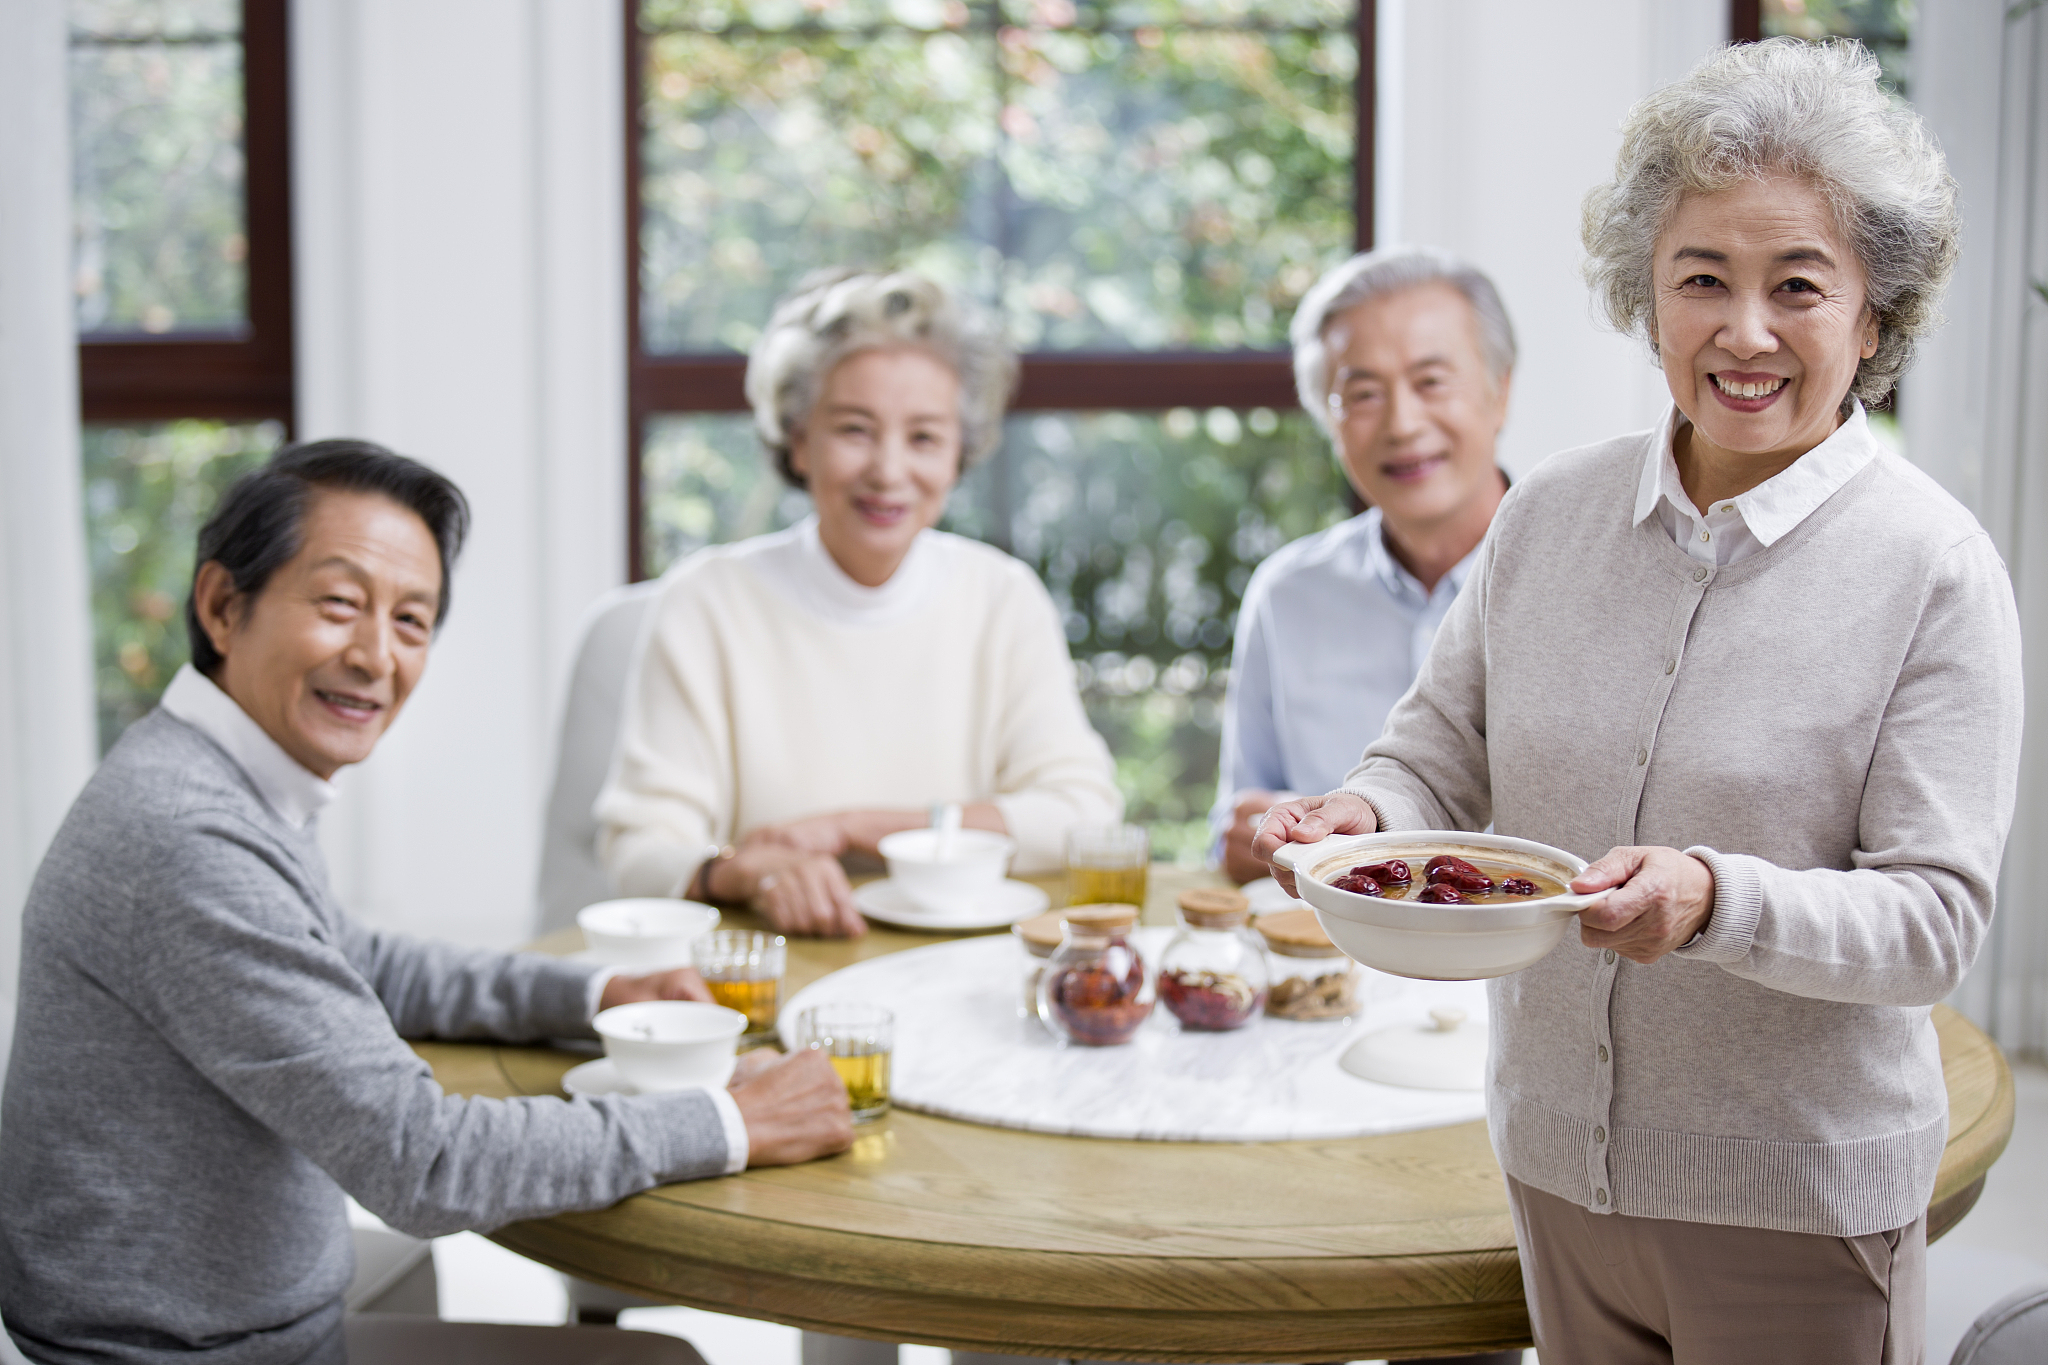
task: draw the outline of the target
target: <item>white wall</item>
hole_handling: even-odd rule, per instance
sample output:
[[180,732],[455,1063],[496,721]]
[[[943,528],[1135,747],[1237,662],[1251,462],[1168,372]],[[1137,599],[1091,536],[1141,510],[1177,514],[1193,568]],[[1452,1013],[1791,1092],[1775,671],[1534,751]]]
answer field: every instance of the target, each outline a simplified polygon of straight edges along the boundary
[[1510,473],[1523,473],[1547,454],[1653,424],[1669,399],[1643,345],[1617,336],[1594,318],[1580,273],[1579,204],[1586,191],[1611,176],[1621,120],[1632,104],[1726,40],[1726,0],[1598,0],[1566,10],[1510,0],[1380,0],[1382,130],[1377,241],[1441,246],[1469,259],[1495,279],[1517,330],[1520,358],[1501,456]]
[[2048,303],[2032,291],[2032,281],[2048,281],[2048,9],[2021,14],[1982,0],[1921,0],[1910,75],[1915,103],[1941,140],[1960,190],[1965,223],[1962,257],[1944,305],[1950,322],[1928,345],[1906,384],[1901,406],[1908,453],[1977,514],[1997,543],[2013,576],[2026,648],[2028,722],[2017,811],[2002,878],[1999,913],[1977,967],[1955,1000],[2011,1050],[2048,1054],[2048,908],[2041,889],[2048,874],[2048,852],[2039,841],[2048,813],[2048,661],[2040,643],[2048,638],[2048,338]]
[[341,778],[344,794],[322,822],[335,884],[345,903],[368,922],[488,945],[512,945],[530,936],[539,827],[559,695],[582,606],[625,575],[621,7],[584,0],[297,0],[293,12],[301,436],[369,437],[434,464],[457,480],[474,504],[475,532],[454,578],[451,615],[420,690],[372,760]]
[[70,168],[66,82],[68,53],[63,6],[50,0],[3,0],[0,11],[0,173],[0,478],[0,1073],[4,1073],[17,983],[21,903],[38,860],[94,760],[90,629],[80,491],[76,341],[70,289]]

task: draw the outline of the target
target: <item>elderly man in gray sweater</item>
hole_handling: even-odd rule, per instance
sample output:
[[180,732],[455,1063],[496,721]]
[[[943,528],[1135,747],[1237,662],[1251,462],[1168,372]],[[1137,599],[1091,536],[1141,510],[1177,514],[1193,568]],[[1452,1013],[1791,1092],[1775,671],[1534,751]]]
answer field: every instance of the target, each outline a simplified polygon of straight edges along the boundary
[[[26,906],[18,1031],[0,1115],[0,1314],[25,1354],[46,1362],[326,1362],[346,1359],[342,1296],[353,1270],[343,1191],[393,1225],[422,1237],[608,1204],[657,1184],[812,1158],[851,1144],[844,1087],[816,1053],[745,1067],[731,1089],[573,1100],[448,1096],[404,1039],[587,1037],[595,1010],[639,998],[708,998],[693,972],[620,977],[543,956],[466,950],[368,930],[348,920],[331,893],[314,826],[337,769],[367,757],[416,684],[448,600],[447,572],[468,523],[462,495],[438,473],[364,442],[324,442],[288,450],[234,487],[202,533],[188,621],[196,666],[180,671],[159,708],[124,734],[74,805],[41,866]],[[501,1359],[592,1359],[591,1331],[532,1329],[487,1348]],[[413,1344],[380,1341],[380,1358],[449,1357],[457,1325],[425,1324]],[[635,1334],[602,1342],[612,1359],[694,1359],[687,1347]]]

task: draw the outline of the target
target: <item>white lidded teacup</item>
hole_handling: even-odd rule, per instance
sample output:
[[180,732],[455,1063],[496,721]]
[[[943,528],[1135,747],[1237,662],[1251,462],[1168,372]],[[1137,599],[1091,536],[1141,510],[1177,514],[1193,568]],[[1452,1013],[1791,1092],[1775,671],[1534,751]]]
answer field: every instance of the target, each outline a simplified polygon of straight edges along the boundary
[[736,1069],[737,1041],[748,1025],[746,1016],[738,1011],[705,1002],[664,1000],[635,1002],[604,1010],[592,1021],[610,1060],[623,1079],[644,1093],[724,1086]]
[[576,919],[591,954],[613,966],[650,968],[687,965],[692,961],[692,943],[718,926],[721,913],[713,907],[695,902],[662,898],[635,898],[604,901],[580,910]]
[[933,829],[913,829],[890,834],[879,841],[878,848],[887,864],[890,878],[913,904],[928,912],[943,913],[969,907],[995,892],[1004,880],[1017,845],[1009,837],[989,831],[962,828],[948,833]]

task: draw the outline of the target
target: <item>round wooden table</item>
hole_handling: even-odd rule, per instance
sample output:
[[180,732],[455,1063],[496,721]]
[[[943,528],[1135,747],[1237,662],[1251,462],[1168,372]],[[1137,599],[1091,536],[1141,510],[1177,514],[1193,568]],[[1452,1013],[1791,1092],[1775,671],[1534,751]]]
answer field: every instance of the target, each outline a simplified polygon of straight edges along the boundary
[[[1531,1344],[1502,1177],[1482,1123],[1369,1138],[1252,1144],[1172,1143],[1061,1138],[985,1127],[899,1111],[862,1130],[852,1150],[835,1159],[653,1189],[605,1210],[512,1224],[491,1234],[500,1244],[558,1269],[651,1298],[846,1335],[1020,1354],[1167,1361],[1324,1361],[1479,1352]],[[1967,1213],[2012,1130],[2012,1075],[1996,1044],[1956,1012],[1936,1007],[1952,1124],[1930,1212],[1930,1240]],[[539,1047],[419,1044],[449,1091],[498,1096],[558,1094],[561,1073],[584,1058]],[[851,962],[939,939],[876,926],[862,940],[790,942],[788,992]],[[1176,892],[1213,877],[1155,867],[1145,920],[1169,923]],[[538,946],[558,952],[579,946],[572,930]]]

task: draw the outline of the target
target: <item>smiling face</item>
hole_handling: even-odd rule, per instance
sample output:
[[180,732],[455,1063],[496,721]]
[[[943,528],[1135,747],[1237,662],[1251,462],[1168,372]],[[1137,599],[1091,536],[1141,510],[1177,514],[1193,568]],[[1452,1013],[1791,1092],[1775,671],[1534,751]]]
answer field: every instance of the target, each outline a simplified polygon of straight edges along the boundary
[[213,679],[297,762],[321,778],[367,758],[408,697],[425,667],[442,587],[439,551],[426,523],[413,511],[382,495],[316,490],[301,522],[301,548],[250,601],[239,598],[227,571],[216,561],[202,566],[194,590],[201,623],[224,661]]
[[1396,537],[1451,520],[1499,495],[1494,448],[1507,411],[1508,387],[1505,377],[1497,384],[1486,367],[1473,308],[1452,284],[1432,282],[1367,300],[1333,319],[1325,334],[1331,360],[1332,416],[1343,469],[1361,496],[1378,507]]
[[1748,463],[1785,465],[1827,438],[1839,423],[1839,410],[1861,359],[1874,355],[1879,335],[1867,304],[1865,269],[1839,236],[1830,207],[1816,190],[1799,179],[1772,175],[1711,194],[1689,194],[1680,199],[1657,243],[1655,262],[1655,338],[1671,395],[1712,457],[1717,449]]
[[805,479],[817,512],[820,538],[839,566],[858,583],[877,588],[894,574],[920,531],[937,524],[961,469],[960,383],[952,369],[924,350],[893,348],[861,351],[839,363],[827,377],[817,404],[803,426],[791,435],[791,467]]

